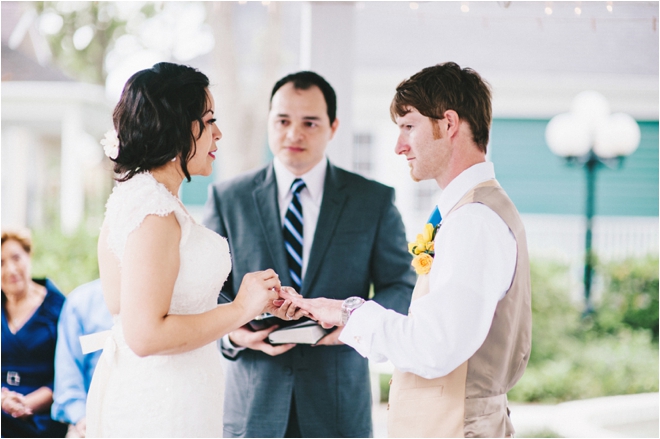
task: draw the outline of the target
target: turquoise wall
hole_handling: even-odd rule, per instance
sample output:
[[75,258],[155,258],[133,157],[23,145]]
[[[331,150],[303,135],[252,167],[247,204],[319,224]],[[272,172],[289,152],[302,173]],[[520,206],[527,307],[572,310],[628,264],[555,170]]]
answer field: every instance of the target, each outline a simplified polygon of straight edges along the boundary
[[[494,163],[498,180],[514,202],[521,213],[566,214],[583,214],[586,196],[586,178],[584,169],[566,165],[562,159],[551,153],[545,142],[544,134],[548,120],[510,119],[494,119],[491,132],[491,159]],[[641,130],[641,141],[638,150],[625,160],[621,169],[600,168],[597,173],[596,198],[596,215],[623,216],[658,216],[659,160],[659,126],[657,121],[638,122]]]
[[201,176],[192,176],[190,183],[184,180],[181,186],[181,194],[180,194],[182,201],[185,205],[204,205],[206,202],[208,191],[208,186],[215,181],[213,175],[212,175],[207,177]]

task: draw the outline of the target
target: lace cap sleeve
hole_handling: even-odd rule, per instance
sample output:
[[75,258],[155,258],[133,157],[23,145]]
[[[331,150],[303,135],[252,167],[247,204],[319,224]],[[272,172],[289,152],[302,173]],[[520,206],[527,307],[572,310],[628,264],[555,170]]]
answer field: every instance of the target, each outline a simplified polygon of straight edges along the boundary
[[190,232],[191,220],[185,212],[176,197],[172,194],[150,174],[146,173],[136,175],[129,180],[121,183],[115,187],[106,204],[106,220],[108,227],[108,246],[121,262],[127,240],[130,233],[139,227],[146,216],[151,215],[165,216],[174,213],[181,227],[181,246],[185,243]]

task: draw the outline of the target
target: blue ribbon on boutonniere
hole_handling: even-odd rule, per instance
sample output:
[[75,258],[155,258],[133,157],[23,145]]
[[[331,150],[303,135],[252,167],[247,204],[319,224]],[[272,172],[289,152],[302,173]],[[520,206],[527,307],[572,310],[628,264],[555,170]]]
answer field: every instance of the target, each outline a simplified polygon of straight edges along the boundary
[[427,222],[427,223],[431,224],[434,228],[438,227],[442,220],[441,214],[437,206],[436,206],[434,210],[430,216]]

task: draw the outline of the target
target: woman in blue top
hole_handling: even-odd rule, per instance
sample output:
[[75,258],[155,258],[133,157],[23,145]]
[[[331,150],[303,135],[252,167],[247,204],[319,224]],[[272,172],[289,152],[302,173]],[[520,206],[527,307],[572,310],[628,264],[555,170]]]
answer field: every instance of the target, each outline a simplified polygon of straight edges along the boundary
[[2,415],[1,432],[3,437],[65,437],[67,426],[51,419],[50,414],[54,373],[54,356],[57,334],[57,322],[65,298],[48,279],[31,279],[31,239],[28,231],[3,231],[1,241],[2,295],[2,333],[1,356],[2,382]]

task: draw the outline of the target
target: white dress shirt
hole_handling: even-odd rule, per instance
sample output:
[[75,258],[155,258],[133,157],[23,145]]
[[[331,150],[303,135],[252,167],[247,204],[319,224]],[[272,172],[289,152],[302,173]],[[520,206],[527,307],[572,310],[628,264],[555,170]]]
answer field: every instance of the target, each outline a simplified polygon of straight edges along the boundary
[[300,178],[304,181],[306,186],[300,193],[300,199],[302,207],[303,221],[303,244],[302,267],[302,275],[303,281],[306,271],[310,253],[319,216],[324,189],[324,185],[327,166],[327,159],[322,160],[306,173],[298,177],[289,171],[277,157],[273,161],[278,190],[278,200],[280,211],[280,216],[281,224],[284,224],[284,218],[293,196],[291,189],[291,185],[296,178]]
[[[339,339],[354,348],[363,356],[377,362],[389,360],[401,371],[410,372],[429,379],[447,375],[473,355],[484,342],[489,331],[497,304],[504,297],[512,282],[517,258],[517,248],[515,238],[504,221],[488,207],[479,203],[466,204],[447,217],[450,211],[468,191],[478,184],[495,178],[493,163],[486,162],[474,165],[457,176],[441,193],[438,205],[443,220],[435,238],[435,256],[429,276],[429,294],[411,302],[409,317],[384,308],[373,301],[368,301],[353,312]],[[424,227],[420,223],[420,234]]]

